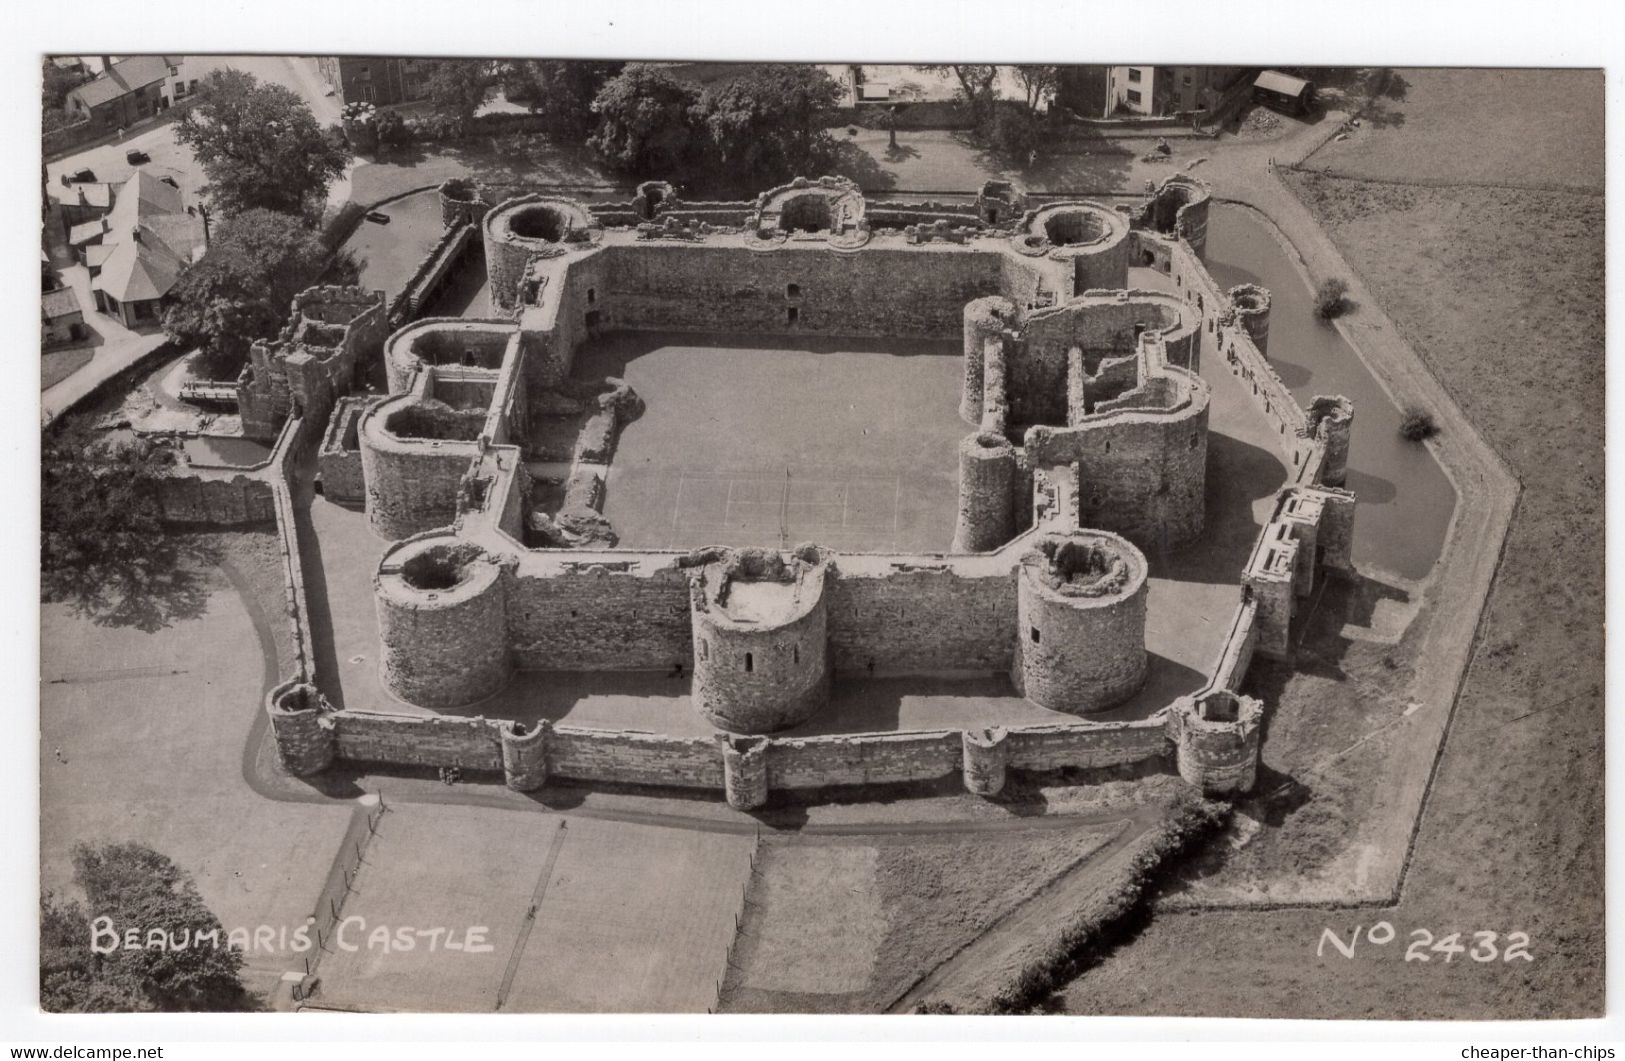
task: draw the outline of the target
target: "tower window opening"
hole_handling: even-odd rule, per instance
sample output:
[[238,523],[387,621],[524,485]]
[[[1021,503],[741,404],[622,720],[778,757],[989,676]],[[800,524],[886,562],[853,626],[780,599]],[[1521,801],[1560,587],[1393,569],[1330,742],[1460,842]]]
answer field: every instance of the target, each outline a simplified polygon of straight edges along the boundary
[[1031,641],[1035,644],[1041,643],[1041,636],[1039,628],[1035,627],[1030,628],[1030,633]]
[[792,306],[787,308],[787,323],[794,324],[798,322],[799,316],[799,311],[798,307]]
[[744,657],[745,671],[748,673],[753,672],[753,653],[747,652]]
[[795,283],[789,283],[786,287],[786,298],[799,298],[801,294],[801,290],[799,285]]

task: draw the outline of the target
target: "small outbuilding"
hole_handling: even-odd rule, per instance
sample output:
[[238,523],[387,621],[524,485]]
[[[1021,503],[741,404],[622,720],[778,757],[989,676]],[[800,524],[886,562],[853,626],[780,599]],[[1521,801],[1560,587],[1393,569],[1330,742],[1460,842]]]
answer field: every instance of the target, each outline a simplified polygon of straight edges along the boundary
[[1301,115],[1307,112],[1314,99],[1314,83],[1274,70],[1263,70],[1254,81],[1253,94],[1255,101],[1281,112],[1293,115]]

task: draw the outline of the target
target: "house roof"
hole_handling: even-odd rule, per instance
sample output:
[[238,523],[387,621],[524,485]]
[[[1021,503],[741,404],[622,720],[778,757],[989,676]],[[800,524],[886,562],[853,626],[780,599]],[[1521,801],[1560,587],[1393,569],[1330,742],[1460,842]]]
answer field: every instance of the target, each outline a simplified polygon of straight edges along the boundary
[[161,298],[174,284],[202,244],[201,224],[185,213],[179,190],[140,170],[120,188],[112,209],[105,219],[107,227],[98,255],[86,255],[92,265],[99,264],[101,269],[91,286],[122,302]]
[[1254,83],[1254,87],[1288,96],[1300,96],[1309,86],[1308,82],[1274,70],[1265,70],[1259,74]]
[[45,319],[50,320],[83,313],[73,289],[69,288],[61,288],[42,295],[42,314]]
[[172,288],[191,259],[174,250],[149,228],[143,226],[112,248],[92,285],[93,289],[103,291],[121,303],[161,298]]
[[105,216],[73,226],[69,232],[68,242],[72,247],[99,239],[107,230],[107,222]]
[[170,65],[177,65],[177,59],[160,55],[142,55],[131,57],[115,63],[105,72],[86,84],[74,88],[68,93],[78,99],[89,109],[103,105],[130,93],[165,79]]

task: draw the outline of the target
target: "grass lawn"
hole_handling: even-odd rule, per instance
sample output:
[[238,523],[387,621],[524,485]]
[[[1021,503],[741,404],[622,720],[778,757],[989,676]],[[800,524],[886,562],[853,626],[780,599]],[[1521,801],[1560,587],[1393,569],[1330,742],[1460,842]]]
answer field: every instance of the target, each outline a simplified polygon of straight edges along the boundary
[[[1524,489],[1416,842],[1402,902],[1385,910],[1161,913],[1141,936],[1065,992],[1069,1012],[1317,1017],[1518,1018],[1594,1016],[1603,1006],[1603,221],[1604,200],[1598,195],[1470,188],[1416,188],[1300,174],[1293,185],[1420,354],[1522,480]],[[1379,730],[1408,706],[1391,696],[1411,667],[1426,665],[1428,643],[1412,633],[1391,649],[1340,645],[1338,668],[1315,666],[1335,633],[1322,630],[1296,673],[1263,668],[1252,677],[1274,700],[1260,794],[1241,808],[1263,826],[1237,832],[1196,869],[1237,881],[1270,872],[1359,874],[1358,861],[1327,867],[1328,840],[1389,796],[1375,779],[1403,729]],[[1314,950],[1324,928],[1341,932],[1388,920],[1407,943],[1414,933],[1528,932],[1534,962],[1404,962],[1404,947],[1362,948],[1353,959]],[[1324,770],[1305,770],[1315,747],[1332,752],[1369,733],[1377,735]],[[1291,788],[1273,767],[1290,768],[1301,783]]]
[[1307,167],[1375,180],[1435,183],[1480,183],[1601,189],[1604,169],[1604,103],[1602,70],[1428,68],[1396,70],[1388,95],[1377,99],[1361,129],[1345,141],[1331,143],[1308,159]]
[[42,366],[41,391],[48,389],[77,371],[93,359],[95,352],[95,347],[78,347],[45,353],[42,356]]
[[884,1010],[922,975],[954,954],[1058,875],[1110,842],[1118,830],[1111,826],[1081,826],[1074,830],[1008,835],[984,833],[961,837],[948,834],[803,842],[788,840],[766,842],[758,862],[735,955],[723,993],[723,1012],[821,1012],[872,1013]]
[[[244,749],[261,710],[268,653],[286,654],[280,565],[274,533],[260,529],[177,537],[184,558],[179,573],[139,600],[115,606],[62,600],[41,606],[40,804],[41,884],[45,890],[73,893],[71,851],[74,843],[141,842],[168,856],[194,877],[205,902],[226,927],[298,927],[312,911],[351,814],[349,806],[276,803],[255,793],[244,781]],[[267,990],[281,972],[300,967],[299,955],[259,951],[248,954],[246,982],[256,991]]]

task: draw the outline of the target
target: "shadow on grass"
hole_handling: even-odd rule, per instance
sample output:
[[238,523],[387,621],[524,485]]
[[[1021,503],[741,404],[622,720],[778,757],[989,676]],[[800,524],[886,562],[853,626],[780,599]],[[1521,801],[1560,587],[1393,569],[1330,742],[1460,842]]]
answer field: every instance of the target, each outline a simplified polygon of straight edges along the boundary
[[119,560],[42,570],[42,601],[68,604],[76,615],[103,627],[133,627],[149,633],[205,614],[215,582],[210,568],[222,558],[217,546],[190,536],[163,535],[139,544]]

